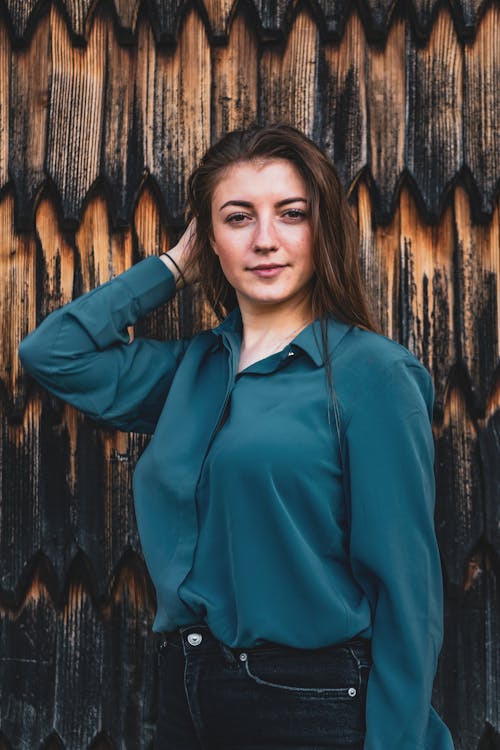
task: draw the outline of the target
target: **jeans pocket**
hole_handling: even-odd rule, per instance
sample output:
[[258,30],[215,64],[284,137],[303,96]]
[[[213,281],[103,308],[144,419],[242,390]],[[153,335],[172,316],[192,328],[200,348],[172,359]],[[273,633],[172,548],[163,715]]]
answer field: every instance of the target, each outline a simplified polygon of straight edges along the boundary
[[305,694],[319,694],[340,700],[353,701],[358,696],[361,683],[360,669],[348,650],[344,648],[335,652],[316,650],[284,650],[248,651],[244,662],[246,674],[254,683],[276,689]]

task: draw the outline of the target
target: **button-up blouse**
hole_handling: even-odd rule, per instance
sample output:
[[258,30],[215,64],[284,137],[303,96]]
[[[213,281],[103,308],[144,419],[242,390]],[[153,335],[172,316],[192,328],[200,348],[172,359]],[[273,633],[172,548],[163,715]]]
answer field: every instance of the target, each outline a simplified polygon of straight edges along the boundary
[[328,355],[331,362],[337,405],[336,419],[323,360],[319,319],[310,324],[282,349],[237,372],[242,334],[242,317],[238,306],[219,325],[187,339],[157,340],[130,336],[126,327],[175,296],[175,277],[158,256],[152,256],[52,313],[20,343],[19,353],[25,369],[48,390],[104,425],[153,435],[136,466],[133,481],[136,516],[145,559],[157,593],[157,610],[153,628],[157,632],[204,621],[216,637],[231,647],[249,648],[266,640],[300,648],[318,648],[360,636],[371,640],[372,663],[367,685],[365,750],[453,750],[450,732],[431,705],[431,692],[443,635],[443,583],[434,523],[435,490],[432,421],[434,390],[429,372],[408,349],[383,335],[328,317]]

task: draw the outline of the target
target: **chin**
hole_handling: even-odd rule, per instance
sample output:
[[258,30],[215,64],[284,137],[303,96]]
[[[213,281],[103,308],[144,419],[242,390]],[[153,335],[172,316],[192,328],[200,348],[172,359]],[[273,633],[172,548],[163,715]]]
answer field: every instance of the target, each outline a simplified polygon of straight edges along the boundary
[[259,295],[251,295],[243,293],[241,296],[245,297],[247,301],[252,304],[278,304],[287,302],[293,295],[293,293],[274,293],[270,292],[266,293],[263,293]]

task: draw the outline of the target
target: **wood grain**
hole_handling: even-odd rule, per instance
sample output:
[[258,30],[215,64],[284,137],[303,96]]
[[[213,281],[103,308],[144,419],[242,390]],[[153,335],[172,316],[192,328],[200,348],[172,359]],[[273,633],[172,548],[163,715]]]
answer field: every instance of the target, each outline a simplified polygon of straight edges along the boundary
[[444,194],[450,187],[453,179],[462,167],[463,142],[462,101],[463,79],[463,55],[458,43],[451,16],[447,10],[441,10],[433,27],[429,42],[425,47],[419,48],[413,40],[408,42],[408,92],[407,165],[411,175],[415,181],[426,208],[432,218],[437,217],[443,208]]
[[258,46],[253,30],[247,26],[244,17],[240,14],[232,23],[228,45],[213,48],[212,53],[213,77],[214,85],[212,98],[214,115],[213,132],[213,139],[217,140],[230,130],[247,126],[257,121],[258,63]]
[[103,123],[104,129],[101,176],[114,199],[110,204],[113,211],[112,223],[114,227],[127,225],[130,219],[136,188],[143,178],[144,155],[140,146],[134,108],[134,100],[136,89],[137,63],[137,47],[124,47],[119,45],[111,19],[105,18],[106,36],[105,46],[106,50]]
[[266,122],[281,120],[301,129],[307,134],[312,135],[314,124],[317,83],[317,64],[319,39],[316,25],[308,13],[304,11],[297,16],[288,36],[286,47],[282,55],[279,50],[267,49],[262,54],[260,75],[262,82],[260,101],[261,118]]
[[455,194],[455,207],[457,242],[456,268],[457,280],[456,284],[460,302],[457,312],[458,321],[457,342],[459,360],[464,367],[471,386],[471,397],[474,411],[479,414],[484,414],[487,396],[493,386],[495,375],[495,368],[499,361],[500,353],[500,312],[499,308],[500,292],[500,243],[498,207],[490,226],[476,226],[472,224],[469,201],[464,190],[458,189]]
[[384,48],[374,48],[368,57],[367,100],[368,117],[370,125],[368,129],[369,136],[370,168],[374,181],[379,204],[375,206],[379,222],[388,223],[393,213],[396,196],[394,192],[405,166],[406,77],[406,26],[403,20],[398,20],[392,27]]
[[333,159],[345,185],[352,189],[354,180],[358,177],[367,164],[367,130],[366,73],[366,41],[362,25],[358,15],[354,13],[350,18],[339,45],[326,45],[324,50],[325,58],[325,69],[320,88],[322,92],[323,110],[321,137],[324,147]]
[[40,570],[37,570],[29,584],[21,606],[15,612],[0,607],[0,677],[2,687],[8,686],[8,691],[0,690],[1,729],[13,747],[38,747],[41,738],[45,739],[52,731],[54,716],[56,673],[56,658],[58,647],[56,610]]
[[[254,23],[263,39],[277,40],[286,32],[288,18],[297,9],[294,0],[254,0],[250,7],[255,19]],[[151,0],[150,13],[157,41],[162,43],[175,44],[176,35],[184,7],[181,0],[171,0],[167,2]],[[391,0],[362,0],[358,4],[369,36],[374,41],[378,41],[386,35],[397,13],[396,4]],[[90,0],[61,0],[68,22],[69,32],[75,43],[81,44],[87,39],[95,16],[103,4]],[[314,6],[319,26],[325,38],[336,40],[342,35],[351,4],[346,0],[318,0]],[[5,0],[16,41],[26,38],[38,18],[46,7],[45,0]],[[236,4],[228,0],[205,0],[204,4],[210,38],[217,42],[226,41],[225,32]],[[488,0],[457,0],[451,5],[457,27],[464,39],[473,36]],[[416,33],[421,38],[428,38],[440,4],[439,0],[414,0],[404,6]],[[113,0],[112,5],[120,35],[127,44],[133,39],[140,4],[139,0]]]
[[210,101],[211,79],[210,49],[201,19],[195,11],[191,9],[185,19],[175,52],[157,52],[153,86],[155,97],[149,125],[153,131],[153,146],[152,163],[148,165],[153,176],[165,190],[164,195],[171,215],[178,221],[184,210],[185,196],[184,178],[194,167],[209,144],[210,130]]
[[232,11],[235,5],[234,0],[205,0],[204,6],[205,6],[209,22],[211,33],[211,41],[217,40],[227,42],[227,31]]
[[393,329],[392,335],[416,354],[433,374],[437,397],[437,410],[444,400],[445,384],[455,360],[454,323],[453,311],[455,303],[453,260],[454,251],[453,214],[449,207],[437,226],[428,226],[409,190],[404,190],[401,195],[401,214],[398,306],[401,312],[399,330]]
[[468,560],[484,531],[484,514],[481,502],[481,471],[479,461],[477,439],[477,427],[467,409],[467,405],[458,385],[452,385],[448,391],[443,421],[436,435],[436,446],[437,466],[449,466],[448,471],[438,473],[436,490],[439,500],[437,510],[438,536],[446,573],[446,580],[456,595],[465,587],[464,574]]
[[8,126],[9,118],[9,93],[10,83],[9,68],[11,56],[10,43],[6,27],[2,19],[0,17],[0,192],[9,181],[8,168],[9,144],[9,130]]
[[35,243],[32,235],[18,234],[14,228],[14,198],[9,191],[0,200],[0,236],[2,240],[0,244],[0,326],[2,345],[0,349],[0,382],[8,412],[14,418],[20,418],[20,408],[25,390],[25,384],[17,351],[18,342],[36,325],[36,298],[35,294],[36,284],[35,268],[32,260],[35,253]]
[[29,47],[16,53],[16,63],[12,68],[10,92],[9,167],[16,193],[17,227],[28,231],[32,230],[32,219],[35,200],[46,179],[45,162],[47,147],[47,130],[49,119],[48,97],[49,91],[49,83],[52,73],[52,62],[50,54],[50,22],[47,14],[37,27]]
[[100,172],[103,129],[103,104],[105,75],[106,25],[99,17],[95,19],[86,49],[72,47],[68,38],[66,26],[56,6],[52,6],[50,16],[51,48],[51,86],[48,106],[50,114],[48,126],[48,137],[46,161],[46,169],[62,198],[64,219],[68,226],[77,226],[83,201]]
[[467,124],[465,128],[465,158],[479,192],[481,212],[491,214],[495,193],[500,187],[500,19],[500,8],[494,4],[487,12],[481,22],[474,43],[465,46],[465,88],[464,115]]

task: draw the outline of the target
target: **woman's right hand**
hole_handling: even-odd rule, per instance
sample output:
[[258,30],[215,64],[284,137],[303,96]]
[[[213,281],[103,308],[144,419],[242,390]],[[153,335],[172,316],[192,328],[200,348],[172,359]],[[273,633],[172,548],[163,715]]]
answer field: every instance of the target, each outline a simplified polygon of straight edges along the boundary
[[[194,217],[188,225],[186,229],[174,247],[168,251],[168,254],[164,254],[160,256],[176,277],[176,282],[178,282],[180,274],[174,263],[169,262],[168,256],[172,257],[181,269],[185,279],[188,284],[192,284],[199,280],[199,270],[196,264],[186,262],[190,259],[193,239],[196,231],[196,221]],[[182,277],[178,285],[182,287]]]

